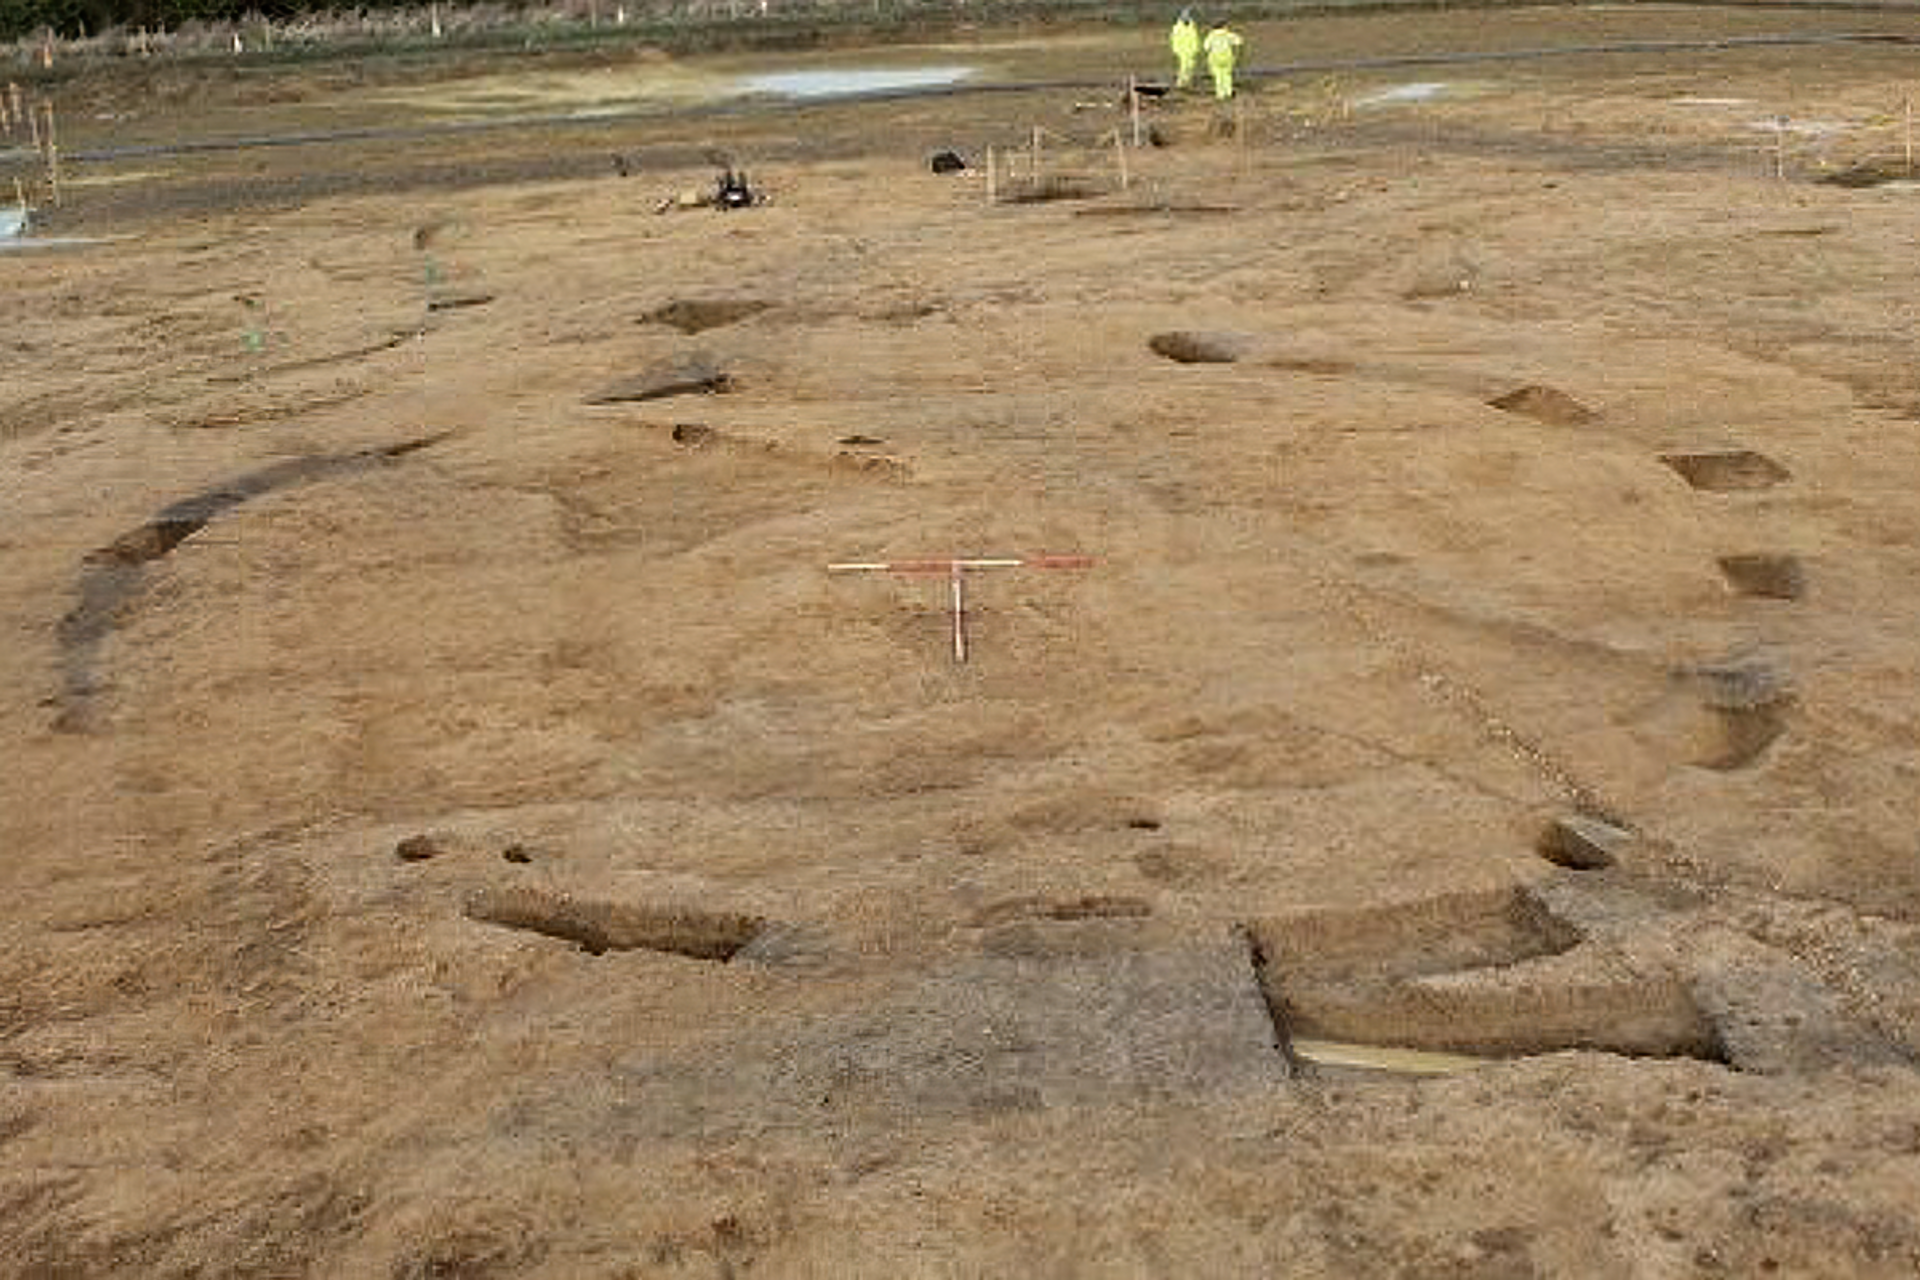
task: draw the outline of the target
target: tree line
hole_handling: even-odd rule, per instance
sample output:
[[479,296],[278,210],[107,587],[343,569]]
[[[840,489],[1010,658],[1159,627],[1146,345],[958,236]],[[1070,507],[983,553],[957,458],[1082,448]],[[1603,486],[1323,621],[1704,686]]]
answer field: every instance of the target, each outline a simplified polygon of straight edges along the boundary
[[[1095,10],[1114,18],[1149,9],[1156,15],[1179,0],[478,0],[439,0],[438,9],[450,29],[485,30],[526,22],[531,16],[563,14],[578,20],[604,20],[616,12],[638,19],[686,19],[725,21],[768,17],[880,22],[883,13],[946,11],[965,16],[976,3],[984,11],[990,3],[999,14]],[[406,21],[404,11],[422,18],[433,0],[0,0],[0,42],[21,42],[48,30],[60,39],[78,40],[112,33],[177,32],[191,24],[237,26],[260,21],[282,24],[316,20],[324,24],[329,14],[344,20]],[[1274,8],[1273,0],[1238,0],[1241,13]],[[1374,4],[1381,0],[1305,0],[1312,2]],[[1445,3],[1441,0],[1412,0],[1416,3]]]
[[[232,22],[253,18],[280,20],[342,7],[339,0],[0,0],[0,39],[16,40],[46,28],[66,38],[77,38],[115,28],[174,29],[189,21]],[[373,9],[414,7],[418,5],[367,3],[363,2],[353,7]]]

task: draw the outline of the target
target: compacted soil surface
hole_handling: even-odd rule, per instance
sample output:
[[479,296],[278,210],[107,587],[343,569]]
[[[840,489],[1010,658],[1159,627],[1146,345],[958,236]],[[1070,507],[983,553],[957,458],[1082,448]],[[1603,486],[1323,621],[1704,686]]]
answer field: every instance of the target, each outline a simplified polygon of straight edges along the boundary
[[[421,85],[325,66],[92,70],[52,88],[67,153],[61,202],[0,265],[0,1274],[28,1277],[1411,1276],[1912,1276],[1920,1263],[1920,403],[1912,280],[1920,223],[1902,136],[1916,52],[1900,42],[1753,46],[1271,74],[1225,108],[1200,95],[1147,98],[1135,133],[1120,85],[1164,73],[1159,30],[1093,29],[777,59],[505,59]],[[1256,68],[1420,52],[1835,31],[1920,35],[1905,15],[1622,8],[1309,19],[1248,29]],[[881,101],[738,99],[737,76],[787,70],[970,67],[964,92]],[[730,213],[697,206],[723,163],[743,165],[766,202]]]

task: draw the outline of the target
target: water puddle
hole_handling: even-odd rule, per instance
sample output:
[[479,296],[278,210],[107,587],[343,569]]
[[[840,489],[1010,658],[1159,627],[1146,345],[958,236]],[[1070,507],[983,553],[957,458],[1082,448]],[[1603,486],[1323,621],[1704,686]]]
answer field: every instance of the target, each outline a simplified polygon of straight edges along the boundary
[[1771,119],[1747,121],[1747,127],[1750,131],[1769,134],[1780,133],[1810,138],[1827,138],[1847,133],[1859,127],[1857,123],[1845,121],[1798,120],[1782,117]]
[[1395,105],[1426,102],[1453,95],[1458,91],[1455,85],[1445,82],[1414,82],[1394,86],[1367,94],[1355,99],[1355,105],[1362,107]]
[[116,186],[126,185],[155,180],[166,176],[165,172],[157,170],[122,171],[121,172],[63,176],[62,183],[64,187],[77,188]]
[[102,238],[98,237],[59,237],[49,238],[7,237],[0,234],[0,253],[50,251],[91,247],[106,244],[123,237]]
[[764,73],[740,77],[737,86],[741,92],[807,99],[840,98],[941,87],[967,80],[975,74],[975,67],[963,65],[943,65],[914,68],[846,68]]
[[12,209],[0,209],[0,253],[40,251],[92,246],[127,237],[58,237],[40,238],[31,235],[31,210],[16,207]]

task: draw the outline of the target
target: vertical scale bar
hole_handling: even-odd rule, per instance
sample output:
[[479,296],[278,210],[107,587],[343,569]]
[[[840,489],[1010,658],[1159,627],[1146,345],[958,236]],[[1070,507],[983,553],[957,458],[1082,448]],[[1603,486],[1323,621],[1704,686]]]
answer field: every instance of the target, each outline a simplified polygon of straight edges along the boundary
[[964,595],[964,577],[967,570],[1024,567],[1047,569],[1085,569],[1093,567],[1095,560],[1089,556],[1069,554],[1020,557],[953,557],[829,563],[826,567],[829,573],[860,572],[881,572],[916,575],[946,573],[949,577],[953,656],[957,663],[967,663],[969,646],[966,631],[966,613]]
[[967,651],[963,589],[964,569],[958,562],[951,567],[951,605],[953,625],[953,645],[955,662],[963,664],[967,661]]

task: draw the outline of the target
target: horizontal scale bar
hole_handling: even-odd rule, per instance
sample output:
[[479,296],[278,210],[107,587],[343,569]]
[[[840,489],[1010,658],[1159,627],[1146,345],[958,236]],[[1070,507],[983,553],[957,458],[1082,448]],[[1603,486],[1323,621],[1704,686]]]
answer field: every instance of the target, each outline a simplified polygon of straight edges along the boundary
[[1094,563],[1093,557],[1077,555],[1044,555],[1024,558],[1004,557],[966,557],[909,559],[879,562],[848,562],[828,564],[829,572],[872,571],[902,573],[949,573],[957,570],[1024,567],[1059,569],[1091,568]]

